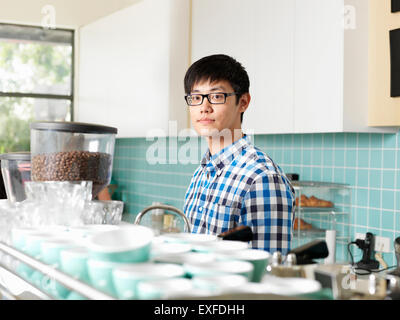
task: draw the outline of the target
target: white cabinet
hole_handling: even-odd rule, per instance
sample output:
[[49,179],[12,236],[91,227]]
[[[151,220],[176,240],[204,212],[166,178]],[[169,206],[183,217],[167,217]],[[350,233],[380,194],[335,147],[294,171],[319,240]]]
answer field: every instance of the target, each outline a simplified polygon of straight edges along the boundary
[[343,131],[343,115],[344,43],[343,28],[341,24],[343,15],[343,0],[295,0],[295,23],[294,52],[295,57],[294,70],[294,133],[311,132],[328,132]]
[[189,1],[185,0],[144,0],[80,28],[79,33],[79,60],[78,106],[75,112],[75,121],[104,124],[118,128],[118,137],[144,137],[148,135],[168,135],[169,121],[175,121],[178,130],[187,127],[187,107],[184,99],[183,78],[189,63],[189,22],[190,16]]
[[368,126],[368,95],[371,90],[368,71],[370,66],[368,40],[370,30],[369,17],[369,1],[362,0],[214,0],[193,0],[192,21],[192,62],[206,55],[216,53],[225,53],[238,59],[247,69],[250,79],[250,92],[253,98],[249,108],[245,113],[243,127],[257,133],[307,133],[330,132],[395,132],[399,128],[389,127],[381,127],[377,128]]
[[285,133],[293,130],[294,112],[293,113],[294,47],[293,39],[294,33],[294,0],[252,0],[248,1],[238,0],[193,0],[192,15],[192,50],[191,63],[209,54],[223,53],[233,57],[243,64],[249,75],[252,100],[249,107],[244,116],[243,127],[256,133]]

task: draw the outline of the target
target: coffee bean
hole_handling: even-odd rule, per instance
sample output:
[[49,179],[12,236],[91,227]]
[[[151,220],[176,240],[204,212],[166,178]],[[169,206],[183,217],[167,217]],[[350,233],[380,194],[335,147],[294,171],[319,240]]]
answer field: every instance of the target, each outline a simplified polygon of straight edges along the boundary
[[31,161],[32,164],[31,173],[33,181],[93,181],[93,188],[92,192],[93,198],[108,184],[111,172],[111,163],[112,159],[110,154],[98,152],[80,151],[66,151],[62,152],[34,155]]

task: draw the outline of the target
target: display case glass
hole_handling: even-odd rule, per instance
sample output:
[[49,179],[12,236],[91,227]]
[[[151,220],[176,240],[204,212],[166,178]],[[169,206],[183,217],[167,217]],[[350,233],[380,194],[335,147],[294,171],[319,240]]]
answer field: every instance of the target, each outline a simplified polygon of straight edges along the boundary
[[293,229],[292,249],[316,239],[325,239],[326,234],[326,230],[336,230],[336,250],[335,258],[336,262],[347,262],[348,258],[347,245],[350,240],[351,196],[351,187],[345,184],[311,181],[291,181],[296,193],[296,204],[295,217]]

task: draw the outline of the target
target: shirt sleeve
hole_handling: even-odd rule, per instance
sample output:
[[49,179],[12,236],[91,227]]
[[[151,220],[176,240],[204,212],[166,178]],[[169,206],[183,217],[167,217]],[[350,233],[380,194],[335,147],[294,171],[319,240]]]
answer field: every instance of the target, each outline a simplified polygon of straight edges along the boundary
[[278,173],[270,175],[263,175],[254,180],[250,188],[244,196],[241,209],[239,224],[250,226],[254,235],[252,243],[253,248],[266,250],[271,253],[279,250],[284,256],[289,252],[292,236],[292,226],[294,215],[294,193],[292,187],[286,184]]

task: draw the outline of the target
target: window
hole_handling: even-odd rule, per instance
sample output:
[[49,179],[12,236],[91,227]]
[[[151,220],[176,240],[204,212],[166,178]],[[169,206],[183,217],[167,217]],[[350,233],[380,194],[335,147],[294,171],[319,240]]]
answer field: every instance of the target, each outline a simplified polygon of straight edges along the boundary
[[53,121],[73,121],[73,79],[74,57],[74,31],[61,29],[46,29],[38,27],[4,24],[0,24],[0,153],[30,150],[30,122],[42,120]]

